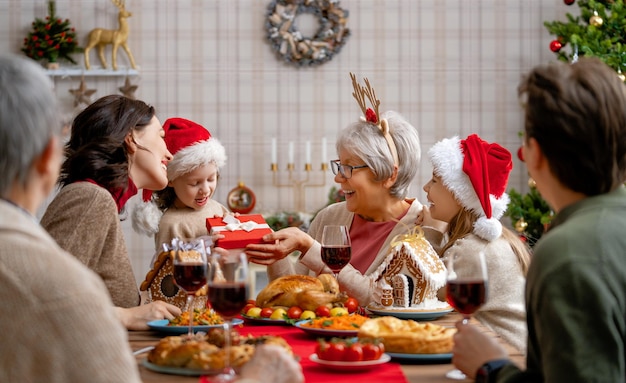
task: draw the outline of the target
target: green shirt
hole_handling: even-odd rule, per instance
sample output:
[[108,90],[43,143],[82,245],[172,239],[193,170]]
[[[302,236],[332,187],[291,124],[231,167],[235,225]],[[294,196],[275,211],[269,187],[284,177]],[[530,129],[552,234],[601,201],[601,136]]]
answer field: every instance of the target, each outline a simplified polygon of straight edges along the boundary
[[626,339],[626,189],[621,187],[611,193],[587,198],[563,209],[554,219],[550,231],[536,244],[532,261],[527,277],[526,298],[527,303],[528,345],[527,370],[521,371],[512,365],[505,366],[498,375],[497,382],[626,382],[626,356],[624,343]]

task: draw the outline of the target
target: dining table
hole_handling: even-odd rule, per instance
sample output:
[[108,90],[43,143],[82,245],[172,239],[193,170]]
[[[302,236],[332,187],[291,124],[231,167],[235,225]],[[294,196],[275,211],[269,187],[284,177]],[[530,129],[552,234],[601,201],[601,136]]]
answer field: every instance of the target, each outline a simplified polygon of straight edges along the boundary
[[[391,381],[395,383],[450,383],[455,381],[446,377],[446,373],[454,368],[449,358],[421,359],[397,359],[393,358],[387,363],[362,371],[351,371],[331,370],[317,364],[310,360],[310,355],[314,353],[317,342],[317,336],[305,332],[294,326],[285,324],[279,325],[271,325],[261,324],[257,321],[244,321],[244,323],[234,327],[240,334],[256,336],[267,335],[281,336],[288,342],[297,356],[307,383],[327,383],[344,382],[349,379],[359,383]],[[189,382],[201,383],[210,382],[210,377],[174,375],[154,371],[145,367],[146,352],[135,355],[142,382],[147,383],[185,383]],[[160,339],[169,335],[153,330],[146,331],[129,331],[128,336],[131,349],[137,351],[157,344]],[[472,323],[478,326],[485,332],[497,339],[509,353],[511,360],[520,367],[525,367],[525,355],[510,345],[488,328],[473,318]],[[458,321],[462,319],[461,315],[454,311],[428,322],[444,326],[451,327]],[[465,382],[472,382],[470,378]]]

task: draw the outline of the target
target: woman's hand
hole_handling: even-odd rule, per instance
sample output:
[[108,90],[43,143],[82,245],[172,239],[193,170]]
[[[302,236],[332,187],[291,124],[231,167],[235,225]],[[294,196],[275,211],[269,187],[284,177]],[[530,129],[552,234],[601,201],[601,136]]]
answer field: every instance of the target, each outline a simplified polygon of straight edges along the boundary
[[264,244],[250,244],[246,246],[245,251],[250,261],[258,264],[269,265],[285,257],[295,251],[299,251],[303,253],[307,252],[314,242],[313,238],[298,228],[294,227],[289,227],[263,236]]
[[504,348],[493,339],[471,324],[464,324],[460,321],[456,323],[457,332],[454,336],[453,358],[452,361],[455,366],[469,377],[474,379],[477,371],[483,364],[489,361],[499,359],[507,359],[508,355]]
[[154,320],[168,319],[169,320],[173,319],[177,316],[181,315],[181,311],[178,307],[163,301],[159,301],[157,300],[150,303],[130,308],[116,307],[118,316],[125,327],[129,330],[148,330],[149,328],[147,322]]

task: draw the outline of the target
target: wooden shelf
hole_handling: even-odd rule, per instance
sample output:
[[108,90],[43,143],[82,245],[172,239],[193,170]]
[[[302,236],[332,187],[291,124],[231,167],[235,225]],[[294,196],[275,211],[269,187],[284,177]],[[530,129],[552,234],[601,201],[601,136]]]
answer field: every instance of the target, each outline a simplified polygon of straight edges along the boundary
[[58,69],[51,70],[47,70],[47,74],[51,77],[59,77],[63,78],[76,77],[115,77],[136,76],[140,74],[137,70],[120,66],[117,70],[97,68],[93,68],[88,70],[82,67],[62,67]]

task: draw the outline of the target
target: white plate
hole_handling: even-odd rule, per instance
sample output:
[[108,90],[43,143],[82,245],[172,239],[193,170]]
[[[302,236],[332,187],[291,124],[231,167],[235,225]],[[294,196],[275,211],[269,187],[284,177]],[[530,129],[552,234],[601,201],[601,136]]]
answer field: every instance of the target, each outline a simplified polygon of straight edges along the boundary
[[316,363],[330,369],[337,371],[344,371],[346,372],[360,370],[366,370],[381,364],[388,363],[391,359],[390,355],[384,354],[377,360],[361,361],[352,362],[342,361],[329,361],[320,359],[316,354],[312,354],[308,357],[312,362]]
[[150,362],[146,359],[142,359],[142,365],[146,368],[155,372],[156,372],[174,375],[191,376],[214,375],[219,374],[223,370],[202,370],[179,367],[161,366]]
[[[159,331],[164,333],[177,335],[182,334],[186,334],[188,331],[188,326],[168,326],[170,320],[165,319],[161,320],[156,320],[148,322],[147,324],[151,329]],[[218,324],[214,325],[194,325],[192,328],[194,333],[200,331],[207,332],[211,329],[216,328],[223,328],[225,324]],[[231,321],[233,326],[243,323],[242,319],[235,318]]]
[[431,310],[411,310],[410,308],[404,309],[387,309],[370,305],[365,308],[374,314],[381,316],[393,316],[400,319],[425,320],[423,321],[433,320],[443,316],[455,310],[450,306],[443,308]]

